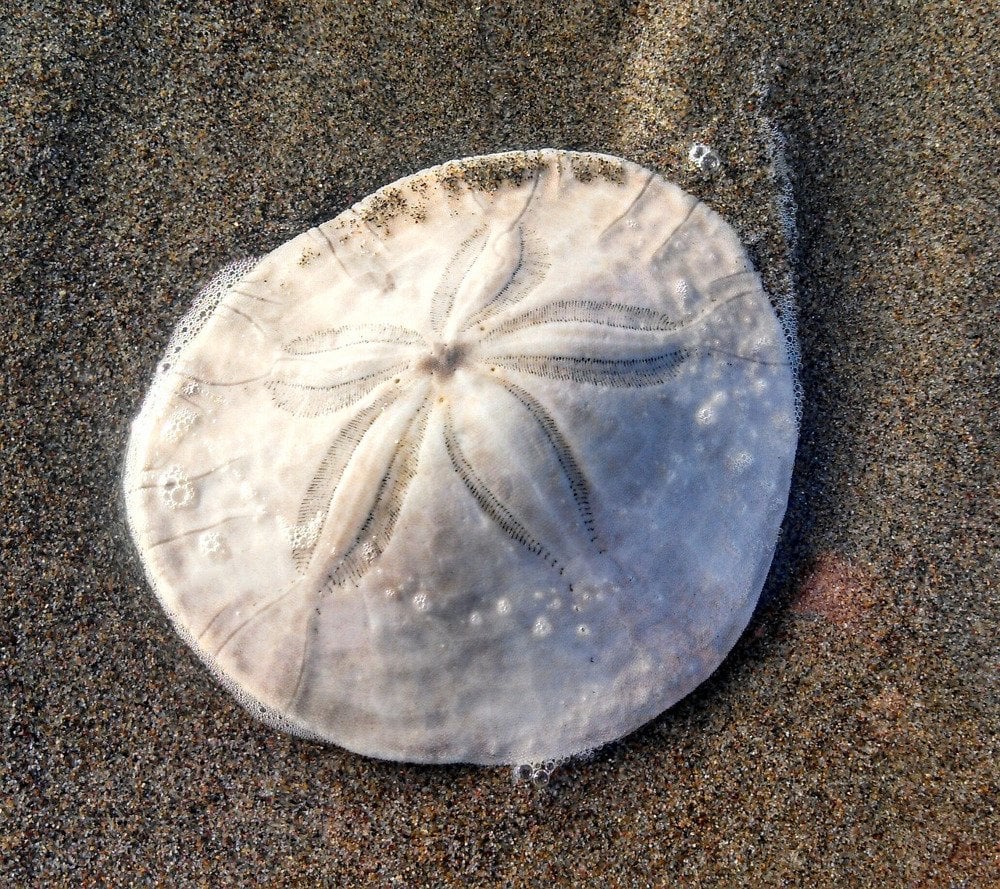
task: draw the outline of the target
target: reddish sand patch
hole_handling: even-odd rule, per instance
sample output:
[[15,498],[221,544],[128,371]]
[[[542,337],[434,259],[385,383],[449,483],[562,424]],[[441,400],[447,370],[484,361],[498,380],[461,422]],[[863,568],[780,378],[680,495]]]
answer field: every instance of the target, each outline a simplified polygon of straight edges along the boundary
[[888,685],[879,693],[868,700],[866,705],[858,710],[857,715],[859,719],[873,737],[882,741],[897,739],[901,733],[909,730],[910,722],[903,718],[907,708],[907,697],[893,685]]
[[846,628],[859,624],[869,609],[875,604],[874,579],[870,572],[856,566],[835,552],[830,551],[819,554],[813,563],[798,593],[790,604],[793,613],[817,616]]

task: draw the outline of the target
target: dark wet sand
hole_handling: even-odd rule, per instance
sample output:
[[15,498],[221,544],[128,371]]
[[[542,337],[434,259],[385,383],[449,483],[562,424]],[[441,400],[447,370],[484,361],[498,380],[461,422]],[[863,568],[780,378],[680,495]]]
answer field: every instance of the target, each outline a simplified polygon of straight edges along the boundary
[[[185,885],[998,886],[997,497],[997,116],[989,91],[999,49],[988,3],[805,5],[749,0],[726,4],[581,3],[372,4],[216,5],[153,13],[142,3],[100,12],[66,3],[59,19],[36,4],[9,4],[0,36],[0,234],[4,348],[0,418],[2,760],[0,764],[0,885]],[[696,694],[634,735],[560,772],[546,793],[513,786],[507,770],[386,764],[279,735],[247,717],[175,636],[147,588],[124,530],[117,483],[128,426],[167,337],[199,285],[227,260],[267,250],[399,176],[456,156],[540,145],[612,152],[654,167],[704,198],[738,227],[775,292],[790,273],[797,283],[806,406],[791,503],[764,604],[731,658]],[[784,132],[800,239],[787,252],[762,114]],[[685,162],[692,141],[709,142],[724,158],[721,173],[706,179]]]

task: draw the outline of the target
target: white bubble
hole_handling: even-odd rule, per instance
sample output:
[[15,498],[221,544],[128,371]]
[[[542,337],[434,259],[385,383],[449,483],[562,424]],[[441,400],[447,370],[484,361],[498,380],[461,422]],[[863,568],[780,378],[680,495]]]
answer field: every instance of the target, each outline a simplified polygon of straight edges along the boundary
[[538,767],[533,770],[531,774],[531,782],[535,787],[540,788],[547,786],[549,784],[551,777],[551,773],[543,767]]
[[430,606],[430,602],[427,595],[424,593],[418,593],[412,597],[411,601],[414,609],[420,612],[424,612],[428,610]]
[[696,421],[701,425],[709,425],[713,423],[717,420],[718,410],[726,401],[726,395],[721,392],[717,392],[701,405],[696,414]]
[[224,544],[219,532],[215,531],[206,531],[201,534],[199,538],[199,548],[206,556],[218,556],[223,554],[224,548]]
[[753,459],[752,455],[746,451],[740,451],[727,456],[726,463],[727,469],[734,474],[742,473],[752,465]]
[[510,613],[511,607],[510,601],[506,598],[500,597],[502,598],[497,599],[495,607],[497,612],[502,615],[506,615]]
[[194,497],[194,488],[184,471],[178,466],[171,466],[163,474],[161,479],[163,499],[170,508],[178,508],[189,505]]
[[552,630],[552,624],[546,617],[539,617],[534,623],[532,631],[536,637],[543,638],[551,634]]
[[323,520],[323,514],[318,511],[311,519],[299,524],[292,524],[279,515],[277,521],[278,527],[285,538],[289,543],[293,551],[308,549],[316,545]]
[[721,158],[711,147],[705,144],[695,142],[690,148],[688,154],[689,160],[701,171],[708,174],[712,174],[718,171],[721,167]]
[[173,413],[167,420],[164,425],[161,433],[166,440],[173,444],[177,444],[193,426],[197,419],[197,415],[190,408],[182,407]]

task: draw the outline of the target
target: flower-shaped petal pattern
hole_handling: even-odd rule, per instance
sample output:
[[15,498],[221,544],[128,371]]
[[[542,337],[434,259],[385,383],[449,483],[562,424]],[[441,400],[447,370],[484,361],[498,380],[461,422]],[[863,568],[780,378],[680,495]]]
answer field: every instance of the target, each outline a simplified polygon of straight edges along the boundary
[[787,496],[796,439],[794,380],[784,331],[731,229],[706,206],[647,170],[608,156],[543,151],[470,158],[407,177],[211,286],[181,326],[134,426],[124,481],[131,526],[153,586],[181,633],[231,690],[258,715],[290,731],[376,756],[413,761],[523,762],[570,755],[620,737],[670,706],[714,670],[746,625],[765,579]]

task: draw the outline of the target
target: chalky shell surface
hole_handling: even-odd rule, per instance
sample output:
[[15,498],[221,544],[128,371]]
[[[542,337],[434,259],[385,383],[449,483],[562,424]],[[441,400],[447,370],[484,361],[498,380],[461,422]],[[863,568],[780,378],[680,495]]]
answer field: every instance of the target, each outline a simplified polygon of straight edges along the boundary
[[247,708],[285,730],[378,757],[418,762],[515,763],[562,757],[609,742],[644,724],[692,690],[718,666],[748,622],[769,568],[787,497],[796,440],[794,376],[782,327],[732,229],[705,205],[648,170],[617,158],[546,150],[461,160],[402,179],[210,286],[178,330],[133,427],[124,481],[130,525],[152,586],[183,637]]

